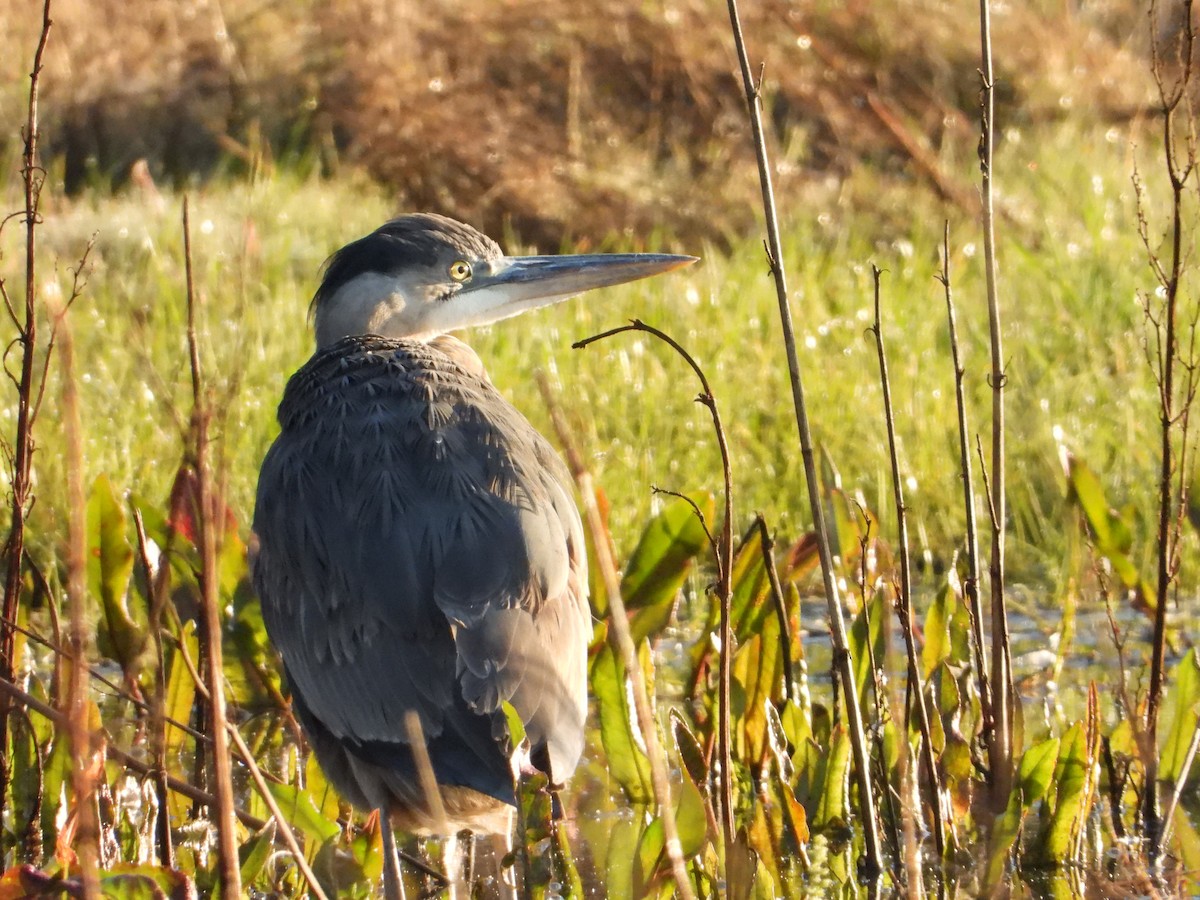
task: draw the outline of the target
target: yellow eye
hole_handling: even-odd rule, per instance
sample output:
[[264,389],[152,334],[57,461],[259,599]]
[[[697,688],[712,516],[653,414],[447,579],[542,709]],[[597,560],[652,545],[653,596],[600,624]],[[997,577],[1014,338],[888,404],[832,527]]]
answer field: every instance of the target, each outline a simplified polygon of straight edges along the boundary
[[457,260],[450,265],[448,271],[450,276],[454,281],[462,283],[470,279],[472,275],[472,270],[470,264],[463,260]]

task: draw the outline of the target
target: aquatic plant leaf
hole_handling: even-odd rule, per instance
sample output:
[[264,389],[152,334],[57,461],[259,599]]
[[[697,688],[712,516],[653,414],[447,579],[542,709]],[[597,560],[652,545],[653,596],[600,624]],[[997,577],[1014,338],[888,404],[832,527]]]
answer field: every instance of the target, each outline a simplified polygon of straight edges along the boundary
[[634,892],[634,871],[645,821],[645,806],[634,806],[629,816],[615,818],[609,831],[608,851],[605,860],[605,896],[611,900],[632,900],[636,897],[640,899],[642,895]]
[[838,723],[834,728],[830,738],[830,745],[824,773],[824,780],[818,792],[817,807],[812,823],[813,829],[819,831],[837,822],[847,822],[848,785],[850,777],[851,755],[851,745],[844,726]]
[[318,763],[315,754],[309,754],[305,762],[305,789],[314,806],[325,819],[336,822],[340,813],[341,799],[337,792],[328,781]]
[[939,664],[950,658],[953,651],[950,630],[950,623],[952,615],[953,595],[950,587],[947,583],[939,589],[926,614],[923,630],[925,641],[921,657],[924,678],[928,680]]
[[675,810],[676,824],[683,856],[685,860],[694,856],[702,850],[708,837],[708,824],[705,799],[698,787],[690,778],[682,778],[676,790],[678,797]]
[[[645,527],[626,566],[621,585],[621,593],[627,608],[634,612],[630,626],[635,643],[657,636],[669,623],[675,612],[680,591],[695,557],[708,544],[704,528],[691,504],[680,498],[673,498]],[[714,502],[711,493],[692,498],[708,522],[712,520]]]
[[1072,857],[1076,836],[1090,810],[1088,793],[1089,775],[1097,762],[1089,749],[1084,723],[1080,722],[1075,724],[1063,735],[1055,773],[1056,799],[1054,808],[1036,848],[1036,857],[1039,861],[1059,863],[1068,861]]
[[269,819],[258,832],[251,836],[238,850],[240,869],[240,880],[245,887],[251,885],[262,871],[273,849],[277,826],[274,819]]
[[754,885],[758,863],[757,856],[749,843],[748,835],[744,827],[738,830],[733,846],[726,851],[726,883],[728,900],[749,900],[753,895]]
[[693,783],[698,786],[708,786],[708,766],[702,746],[678,710],[673,708],[668,712],[677,753],[686,773]]
[[984,878],[984,893],[989,896],[1002,882],[1006,875],[1009,855],[1026,814],[1035,804],[1045,796],[1053,779],[1060,743],[1059,738],[1051,738],[1029,748],[1022,756],[1005,811],[996,820],[992,829]]
[[1054,778],[1060,745],[1060,738],[1050,738],[1029,748],[1023,755],[1017,772],[1017,787],[1021,793],[1021,806],[1026,811],[1035,803],[1045,798]]
[[269,789],[285,818],[293,828],[319,843],[331,840],[340,834],[340,828],[337,823],[324,818],[304,791],[293,785],[268,782]]
[[610,645],[605,645],[597,653],[591,665],[591,688],[599,713],[601,737],[610,773],[632,803],[648,803],[652,798],[648,760],[643,749],[644,743],[635,716],[628,679],[623,666]]
[[88,576],[90,593],[100,599],[102,615],[97,635],[100,652],[120,664],[127,679],[136,677],[137,661],[144,647],[148,630],[148,616],[146,602],[142,600],[131,608],[127,603],[134,562],[134,551],[128,537],[128,518],[124,506],[106,475],[100,475],[93,483],[87,504]]
[[1180,778],[1192,740],[1200,724],[1200,661],[1193,646],[1175,667],[1171,676],[1171,688],[1168,695],[1168,704],[1173,710],[1170,727],[1161,752],[1159,778],[1172,783]]
[[767,724],[765,707],[777,699],[774,695],[781,685],[782,673],[778,621],[775,616],[764,618],[762,631],[738,649],[733,661],[733,678],[741,688],[744,705],[740,715],[731,724],[735,739],[734,744],[744,762],[753,766],[758,766],[767,749]]
[[185,897],[190,895],[190,882],[182,872],[157,866],[119,863],[102,874],[100,881],[101,895],[108,900],[160,900],[165,897]]
[[[164,714],[173,721],[186,724],[190,721],[196,694],[195,681],[184,657],[185,652],[193,667],[199,667],[199,644],[195,619],[183,623],[178,636],[178,645],[172,649],[169,644],[164,644],[165,665],[168,666]],[[180,728],[167,724],[165,746],[168,759],[177,759],[182,750],[190,745],[192,738]]]
[[[873,593],[852,621],[848,637],[854,668],[855,682],[860,708],[871,710],[876,708],[873,701],[875,672],[871,668],[873,662],[877,670],[885,664],[885,638],[884,617],[889,614],[884,591],[880,590]],[[868,636],[868,617],[870,627]]]

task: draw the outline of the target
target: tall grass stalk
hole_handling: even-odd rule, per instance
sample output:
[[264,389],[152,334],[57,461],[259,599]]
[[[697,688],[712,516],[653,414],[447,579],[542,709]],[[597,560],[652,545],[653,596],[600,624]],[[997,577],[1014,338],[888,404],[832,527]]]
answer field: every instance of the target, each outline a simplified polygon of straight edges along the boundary
[[866,878],[875,879],[883,872],[883,858],[862,715],[854,685],[854,667],[849,646],[826,525],[792,323],[776,209],[761,114],[761,95],[750,68],[736,0],[728,0],[728,10],[745,93],[758,166],[767,234],[767,253],[778,301],[793,399],[814,530],[816,534],[835,660],[845,697],[848,730],[855,762],[860,818],[863,827],[865,860],[862,868]]
[[998,291],[995,241],[993,184],[995,85],[992,50],[990,1],[980,0],[981,75],[982,85],[980,142],[979,147],[985,275],[991,357],[990,379],[992,394],[991,479],[992,538],[989,568],[991,597],[992,641],[991,671],[994,698],[992,740],[989,748],[993,809],[998,812],[1007,805],[1012,775],[1012,677],[1005,594],[1006,477],[1005,416],[1004,394],[1006,378]]
[[198,486],[195,516],[201,556],[201,602],[204,627],[210,714],[212,725],[212,769],[217,805],[212,812],[216,820],[218,840],[218,868],[222,897],[236,897],[242,895],[237,851],[235,809],[229,748],[225,725],[227,721],[223,682],[222,634],[218,588],[219,583],[216,522],[217,516],[210,463],[209,428],[211,418],[196,329],[197,298],[193,272],[189,204],[186,196],[183,205],[183,230],[187,310],[187,331],[192,387],[193,414],[192,449]]

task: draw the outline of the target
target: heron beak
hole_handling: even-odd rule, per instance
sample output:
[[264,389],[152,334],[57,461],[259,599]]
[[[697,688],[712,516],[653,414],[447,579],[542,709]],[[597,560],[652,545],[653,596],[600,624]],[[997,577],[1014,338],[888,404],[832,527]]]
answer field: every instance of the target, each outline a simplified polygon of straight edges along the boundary
[[464,324],[485,324],[513,316],[525,311],[553,304],[589,290],[621,284],[682,268],[697,261],[697,257],[669,254],[585,254],[577,255],[502,257],[492,262],[488,271],[477,273],[474,279],[459,292],[453,301],[467,320]]

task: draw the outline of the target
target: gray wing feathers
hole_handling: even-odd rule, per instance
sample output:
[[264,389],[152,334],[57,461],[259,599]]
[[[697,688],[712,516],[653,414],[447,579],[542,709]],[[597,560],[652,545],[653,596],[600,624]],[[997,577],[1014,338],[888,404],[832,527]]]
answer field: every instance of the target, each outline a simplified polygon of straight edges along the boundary
[[309,713],[334,737],[359,742],[406,742],[404,711],[416,710],[428,739],[448,731],[476,734],[478,728],[456,716],[497,716],[502,700],[514,703],[535,745],[545,745],[556,779],[567,777],[579,759],[586,706],[586,648],[590,631],[582,534],[562,465],[550,447],[488,383],[425,344],[356,337],[317,354],[290,382],[279,412],[283,431],[262,465],[255,524],[261,547],[254,568],[266,624]]

